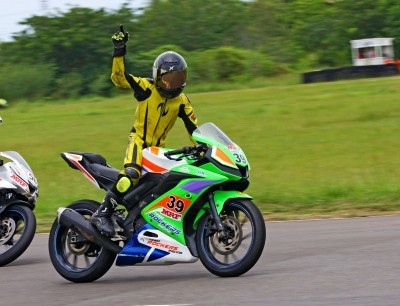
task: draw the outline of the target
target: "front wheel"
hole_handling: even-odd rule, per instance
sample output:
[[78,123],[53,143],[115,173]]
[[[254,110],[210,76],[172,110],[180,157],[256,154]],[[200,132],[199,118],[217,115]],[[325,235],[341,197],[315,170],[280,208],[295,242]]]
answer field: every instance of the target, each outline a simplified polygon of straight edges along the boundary
[[34,214],[31,209],[26,206],[15,204],[8,207],[1,213],[0,218],[0,266],[3,266],[13,261],[23,254],[31,243],[34,237],[36,229],[36,219]]
[[[51,261],[54,267],[61,276],[70,281],[75,283],[90,282],[94,281],[103,276],[111,267],[115,259],[116,254],[99,246],[92,242],[87,240],[76,231],[67,227],[61,225],[56,218],[53,224],[49,236],[49,253]],[[89,200],[82,200],[73,203],[67,207],[78,212],[86,218],[90,218],[93,213],[98,209],[100,203]]]
[[264,248],[266,237],[266,232],[265,223],[262,215],[258,208],[250,200],[244,199],[233,199],[226,202],[220,216],[224,229],[223,235],[217,231],[215,224],[211,215],[204,215],[199,223],[196,240],[199,257],[205,268],[215,275],[222,277],[233,277],[242,275],[251,269],[256,263],[260,257]]

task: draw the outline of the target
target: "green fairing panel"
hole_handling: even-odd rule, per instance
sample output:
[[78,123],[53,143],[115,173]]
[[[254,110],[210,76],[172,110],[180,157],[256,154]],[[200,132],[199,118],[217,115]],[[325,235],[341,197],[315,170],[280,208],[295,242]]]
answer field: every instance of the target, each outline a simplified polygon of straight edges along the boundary
[[[214,199],[216,207],[218,214],[221,213],[222,210],[226,201],[230,199],[241,198],[252,199],[252,197],[251,196],[238,191],[215,191],[214,194]],[[199,220],[204,214],[206,208],[210,208],[210,207],[209,203],[206,203],[203,208],[205,209],[200,210],[194,222],[194,228],[196,228]]]
[[214,199],[217,211],[219,213],[221,212],[224,205],[227,200],[237,198],[243,198],[252,199],[252,197],[251,196],[238,191],[215,191],[214,194]]

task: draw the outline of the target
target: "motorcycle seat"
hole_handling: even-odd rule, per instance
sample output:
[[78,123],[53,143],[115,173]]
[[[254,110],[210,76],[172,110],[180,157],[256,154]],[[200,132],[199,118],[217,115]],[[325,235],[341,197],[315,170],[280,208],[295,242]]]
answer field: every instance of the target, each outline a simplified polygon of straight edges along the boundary
[[103,165],[104,166],[108,166],[108,165],[105,158],[101,155],[97,153],[90,153],[74,151],[68,152],[72,154],[77,154],[82,156],[87,159],[90,163]]

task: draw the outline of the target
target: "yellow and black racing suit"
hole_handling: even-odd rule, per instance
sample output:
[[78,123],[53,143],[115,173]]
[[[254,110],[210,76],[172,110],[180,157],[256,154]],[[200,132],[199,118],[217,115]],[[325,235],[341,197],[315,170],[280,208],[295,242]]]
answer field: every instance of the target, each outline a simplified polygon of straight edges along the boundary
[[[138,102],[135,114],[134,124],[129,136],[129,141],[124,161],[124,169],[133,168],[139,173],[141,172],[142,156],[142,149],[147,147],[154,146],[164,147],[166,136],[173,126],[178,116],[182,119],[187,130],[190,136],[197,126],[197,120],[190,102],[187,96],[182,93],[178,96],[171,99],[167,99],[160,95],[155,86],[153,80],[145,78],[137,77],[127,73],[125,69],[125,61],[123,56],[113,58],[111,79],[116,86],[123,88],[130,88],[134,91],[134,95]],[[116,186],[118,191],[124,193],[129,187],[131,183],[124,182],[120,180]]]

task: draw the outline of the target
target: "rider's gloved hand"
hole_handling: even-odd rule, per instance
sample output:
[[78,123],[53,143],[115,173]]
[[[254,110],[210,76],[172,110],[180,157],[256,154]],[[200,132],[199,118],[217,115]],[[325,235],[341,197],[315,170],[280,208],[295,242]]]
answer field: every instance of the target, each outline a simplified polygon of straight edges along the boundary
[[114,48],[113,57],[124,56],[126,53],[126,44],[129,38],[129,33],[124,31],[123,26],[122,24],[120,27],[120,30],[117,32],[111,37],[114,45]]

